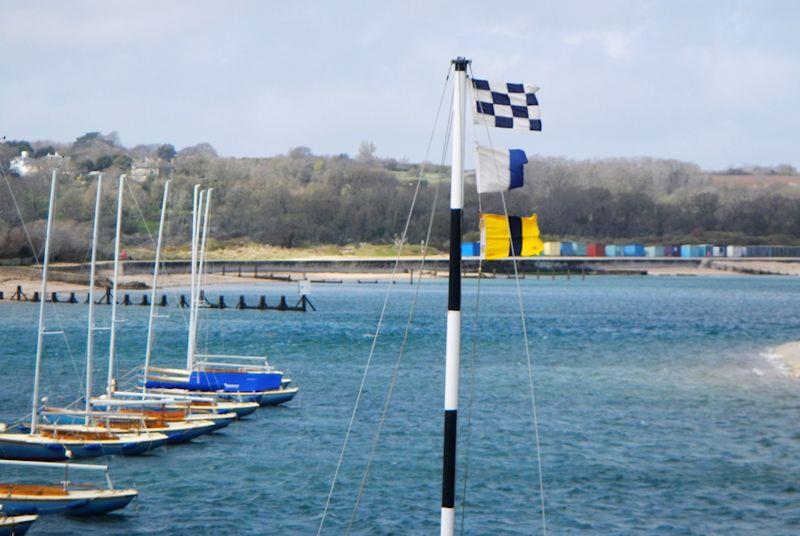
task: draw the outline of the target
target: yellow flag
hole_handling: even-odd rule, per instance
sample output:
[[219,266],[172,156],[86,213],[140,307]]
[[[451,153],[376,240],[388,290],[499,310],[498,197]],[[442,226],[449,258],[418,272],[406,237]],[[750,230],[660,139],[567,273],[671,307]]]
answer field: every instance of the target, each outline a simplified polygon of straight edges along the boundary
[[488,260],[506,258],[512,256],[536,256],[542,253],[544,246],[540,238],[537,215],[533,214],[529,217],[506,216],[494,214],[481,214],[480,226],[481,234],[481,257]]

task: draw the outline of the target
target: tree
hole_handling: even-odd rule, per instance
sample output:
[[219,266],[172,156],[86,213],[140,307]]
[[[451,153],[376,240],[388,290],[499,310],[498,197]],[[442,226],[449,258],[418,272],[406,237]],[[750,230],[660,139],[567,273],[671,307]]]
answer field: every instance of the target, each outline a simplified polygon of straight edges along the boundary
[[106,169],[112,166],[114,162],[114,157],[110,155],[101,155],[97,160],[94,167],[93,171],[101,171]]
[[94,141],[101,138],[101,133],[97,131],[92,131],[85,134],[77,138],[73,145],[76,147],[87,146],[91,145]]
[[49,154],[56,154],[56,149],[51,145],[47,145],[39,148],[34,151],[32,156],[35,158],[41,158],[46,156]]
[[292,148],[288,153],[288,156],[293,159],[298,159],[307,158],[313,156],[313,154],[310,148],[305,146],[300,146]]
[[357,159],[363,162],[371,162],[374,160],[374,156],[376,149],[375,145],[371,142],[367,141],[362,141],[359,148]]
[[15,154],[19,154],[23,151],[27,151],[29,154],[34,152],[32,146],[28,141],[20,140],[9,140],[4,143],[4,145],[11,148],[15,150]]
[[175,147],[171,144],[164,144],[158,147],[156,155],[161,159],[169,162],[175,157],[176,151]]
[[132,158],[125,154],[117,156],[114,160],[113,165],[117,167],[122,170],[129,170],[131,167],[133,162]]
[[209,143],[200,143],[193,146],[185,147],[178,152],[177,156],[182,157],[204,156],[205,157],[218,157],[218,154],[215,148]]
[[90,159],[85,159],[78,162],[78,169],[83,172],[87,173],[95,170],[95,162]]

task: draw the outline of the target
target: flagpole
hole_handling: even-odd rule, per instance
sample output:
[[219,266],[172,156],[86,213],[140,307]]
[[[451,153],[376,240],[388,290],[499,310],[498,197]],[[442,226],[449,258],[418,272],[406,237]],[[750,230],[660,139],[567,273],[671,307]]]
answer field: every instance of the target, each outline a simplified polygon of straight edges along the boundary
[[452,61],[456,74],[454,86],[452,135],[453,135],[452,152],[450,206],[450,240],[449,279],[445,368],[444,426],[441,519],[440,532],[442,536],[453,536],[455,524],[455,483],[460,352],[461,318],[461,253],[462,231],[463,189],[464,122],[466,93],[466,69],[471,60],[460,57]]

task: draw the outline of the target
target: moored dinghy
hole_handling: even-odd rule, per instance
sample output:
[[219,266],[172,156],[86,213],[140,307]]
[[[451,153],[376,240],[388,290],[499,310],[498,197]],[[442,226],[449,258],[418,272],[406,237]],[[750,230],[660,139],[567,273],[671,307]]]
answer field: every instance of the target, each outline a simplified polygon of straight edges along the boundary
[[5,515],[0,511],[0,536],[21,536],[25,535],[32,524],[38,519],[38,515]]
[[[12,515],[31,514],[51,514],[58,513],[73,516],[90,516],[101,515],[124,508],[139,494],[135,489],[114,489],[113,484],[108,474],[108,467],[104,465],[96,465],[64,463],[5,461],[0,459],[0,464],[13,465],[32,468],[36,467],[49,468],[63,471],[64,481],[57,485],[43,485],[39,484],[0,482],[0,504],[2,511]],[[74,484],[69,481],[69,472],[74,470],[101,471],[105,473],[107,488]]]
[[224,399],[233,400],[255,401],[262,405],[274,405],[289,401],[298,393],[298,388],[283,389],[283,372],[272,367],[265,356],[251,356],[216,354],[201,354],[196,351],[196,340],[208,228],[209,209],[212,190],[201,190],[197,184],[194,191],[191,251],[191,277],[189,323],[186,369],[155,367],[150,366],[149,352],[146,358],[144,373],[145,389],[177,389],[199,394],[218,397],[220,393],[231,394]]
[[[116,388],[115,367],[118,288],[124,182],[125,176],[120,175],[118,187],[114,255],[115,259],[112,283],[110,334],[108,360],[108,376],[106,394],[101,398],[92,398],[93,343],[94,323],[94,288],[96,261],[97,229],[100,202],[99,187],[95,210],[95,221],[92,245],[90,280],[86,364],[86,377],[85,410],[77,410],[70,408],[46,408],[44,413],[49,423],[46,429],[59,433],[101,432],[112,433],[161,433],[167,436],[167,444],[182,443],[225,426],[234,420],[234,415],[222,415],[209,419],[187,418],[187,408],[166,411],[164,407],[167,401],[148,401],[145,396],[140,400],[119,399],[115,397]],[[165,205],[170,181],[165,185],[164,200]],[[163,231],[163,212],[159,235],[159,242]]]
[[[30,427],[24,432],[8,432],[4,426],[0,427],[0,457],[21,460],[33,460],[62,461],[70,458],[93,457],[115,454],[140,454],[165,443],[167,439],[166,435],[155,433],[136,433],[114,434],[94,428],[61,431],[51,428],[40,428],[39,387],[45,335],[62,332],[46,330],[44,322],[46,300],[42,299],[39,308],[35,365]],[[52,174],[48,215],[45,234],[45,249],[42,264],[42,280],[40,296],[47,296],[47,282],[51,236],[53,224],[57,178],[57,169]],[[101,175],[98,179],[98,190],[95,209],[99,208]]]

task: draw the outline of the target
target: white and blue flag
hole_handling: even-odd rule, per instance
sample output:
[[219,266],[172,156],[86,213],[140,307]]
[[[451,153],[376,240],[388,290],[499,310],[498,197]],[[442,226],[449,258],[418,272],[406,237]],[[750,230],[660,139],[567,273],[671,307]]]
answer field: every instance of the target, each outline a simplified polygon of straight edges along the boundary
[[524,151],[519,149],[499,150],[481,146],[476,144],[477,159],[476,174],[476,184],[478,193],[500,192],[524,186],[525,163],[529,162]]
[[520,129],[535,131],[541,131],[541,120],[538,100],[536,94],[538,87],[519,83],[500,83],[474,79],[472,79],[473,95],[476,103],[475,112],[473,116],[475,124],[482,123],[493,127]]

